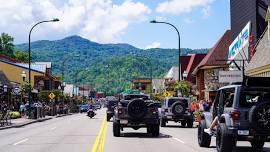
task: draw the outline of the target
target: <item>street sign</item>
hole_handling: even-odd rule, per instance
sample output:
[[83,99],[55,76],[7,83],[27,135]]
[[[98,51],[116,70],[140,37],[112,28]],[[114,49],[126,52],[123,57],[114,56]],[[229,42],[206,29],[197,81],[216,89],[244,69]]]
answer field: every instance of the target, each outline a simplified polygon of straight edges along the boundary
[[51,92],[49,95],[50,100],[51,99],[54,99],[55,98],[55,94]]
[[172,97],[174,93],[169,91],[165,91],[164,94],[165,97]]
[[219,83],[232,83],[239,82],[243,82],[243,75],[242,71],[219,71]]

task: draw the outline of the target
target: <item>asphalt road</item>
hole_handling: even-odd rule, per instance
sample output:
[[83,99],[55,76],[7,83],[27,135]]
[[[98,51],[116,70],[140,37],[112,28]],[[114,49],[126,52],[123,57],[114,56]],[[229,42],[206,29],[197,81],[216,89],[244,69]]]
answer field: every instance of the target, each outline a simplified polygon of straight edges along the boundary
[[[0,152],[104,152],[176,152],[180,151],[187,152],[211,152],[216,151],[215,146],[215,139],[212,140],[211,148],[202,148],[198,146],[196,136],[197,128],[181,128],[179,124],[170,123],[168,127],[161,128],[161,135],[157,138],[152,138],[151,135],[145,133],[146,129],[135,130],[129,129],[125,129],[121,137],[113,137],[112,132],[112,123],[104,121],[105,114],[105,110],[99,110],[93,120],[89,118],[84,114],[77,114],[60,118],[57,118],[43,122],[29,125],[22,128],[14,128],[0,131]],[[238,144],[237,151],[242,152],[253,152],[248,142],[242,142]],[[270,151],[270,144],[266,143],[264,151]]]

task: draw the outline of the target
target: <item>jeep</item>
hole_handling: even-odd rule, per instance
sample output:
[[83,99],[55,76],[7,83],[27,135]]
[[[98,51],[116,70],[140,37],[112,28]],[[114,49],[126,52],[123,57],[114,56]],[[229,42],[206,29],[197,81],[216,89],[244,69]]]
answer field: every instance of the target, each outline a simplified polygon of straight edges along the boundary
[[165,100],[163,107],[162,105],[160,120],[161,127],[165,127],[168,121],[181,122],[181,126],[184,127],[187,125],[187,127],[192,128],[193,126],[194,119],[193,115],[189,110],[190,99],[189,98],[179,97],[167,97]]
[[149,96],[140,94],[127,94],[122,96],[124,97],[120,100],[115,109],[115,113],[113,119],[113,134],[115,137],[119,137],[121,132],[126,127],[130,127],[136,130],[143,127],[147,128],[147,133],[151,133],[153,137],[159,136],[159,124],[158,107],[159,103],[157,103],[149,99]]
[[218,152],[227,152],[232,151],[235,149],[237,141],[249,141],[253,149],[262,149],[265,142],[270,142],[270,78],[249,77],[244,79],[243,83],[232,85],[225,86],[219,89],[210,112],[204,112],[200,123],[198,129],[198,142],[201,147],[209,147],[211,142],[211,136],[203,131],[204,129],[210,127],[211,123],[216,116],[218,120],[217,126],[212,130],[213,136],[216,136],[216,148]]

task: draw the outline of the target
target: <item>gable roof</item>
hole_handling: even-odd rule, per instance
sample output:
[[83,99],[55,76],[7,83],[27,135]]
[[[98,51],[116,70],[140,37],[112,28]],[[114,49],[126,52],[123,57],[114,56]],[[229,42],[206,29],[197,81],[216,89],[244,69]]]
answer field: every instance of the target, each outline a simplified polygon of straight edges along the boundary
[[166,79],[170,79],[179,80],[178,75],[179,71],[179,67],[175,66],[171,67],[171,68],[167,74],[166,74],[164,78]]
[[258,44],[255,49],[256,49],[256,51],[254,55],[251,59],[251,60],[246,69],[248,72],[253,69],[254,69],[268,65],[270,65],[270,59],[269,61],[270,51],[270,44],[269,46],[270,40],[268,40],[268,29],[267,27],[263,35],[261,40],[259,40]]
[[[224,34],[218,41],[214,46],[214,47],[210,49],[206,56],[204,58],[196,68],[193,73],[195,76],[197,72],[197,71],[204,66],[222,66],[226,65],[226,64],[228,57],[228,50],[231,43],[232,42],[231,37],[232,33],[231,30],[227,30]],[[225,61],[220,61],[223,60]]]

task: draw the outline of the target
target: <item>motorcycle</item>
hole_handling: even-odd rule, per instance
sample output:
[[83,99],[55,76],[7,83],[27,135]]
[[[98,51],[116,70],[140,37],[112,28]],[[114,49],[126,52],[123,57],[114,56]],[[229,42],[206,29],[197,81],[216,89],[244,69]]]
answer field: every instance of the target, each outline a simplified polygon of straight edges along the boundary
[[90,116],[88,117],[93,118],[96,114],[93,109],[89,109],[87,112],[87,116]]

